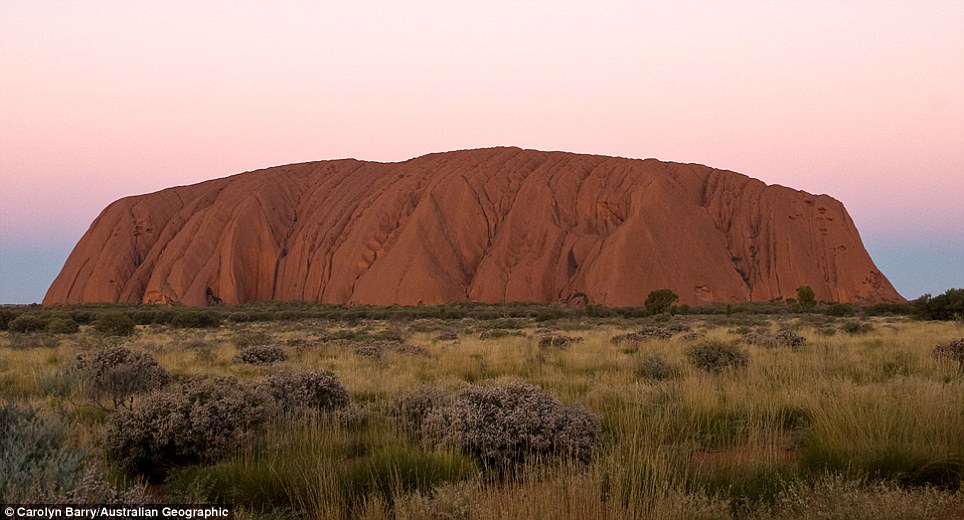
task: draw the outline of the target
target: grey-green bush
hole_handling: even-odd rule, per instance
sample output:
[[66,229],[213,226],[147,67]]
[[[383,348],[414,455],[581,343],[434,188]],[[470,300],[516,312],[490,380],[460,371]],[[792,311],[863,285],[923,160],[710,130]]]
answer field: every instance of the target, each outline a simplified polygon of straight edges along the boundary
[[449,405],[431,410],[423,422],[423,432],[437,442],[456,446],[466,453],[475,456],[487,467],[502,470],[533,457],[562,456],[588,463],[600,436],[600,420],[582,406],[568,406],[540,388],[526,383],[515,383],[503,386],[473,386],[458,392]]
[[735,369],[747,366],[749,359],[749,355],[736,345],[717,340],[706,340],[686,349],[683,354],[693,366],[703,371],[717,374],[729,369]]
[[673,375],[673,370],[671,366],[664,357],[658,354],[651,354],[643,357],[637,361],[634,372],[639,378],[659,381],[670,379]]
[[60,495],[75,487],[83,475],[83,452],[65,446],[65,431],[60,423],[39,416],[34,410],[7,403],[0,406],[0,503],[22,503],[29,500]]
[[267,377],[259,386],[269,395],[274,398],[280,411],[287,413],[292,413],[309,410],[323,412],[346,407],[350,401],[348,392],[333,374],[320,372],[310,372],[300,373],[284,372]]
[[539,338],[538,344],[539,348],[565,348],[572,344],[579,343],[585,339],[579,336],[555,335],[544,335]]
[[445,394],[436,388],[425,386],[418,389],[393,401],[391,413],[396,419],[402,431],[417,439],[423,438],[423,426],[428,416],[434,411],[450,404],[451,396]]
[[135,394],[158,389],[168,384],[171,378],[169,372],[158,364],[156,360],[147,353],[131,350],[121,346],[108,346],[95,350],[79,354],[72,362],[65,366],[66,375],[74,376],[83,383],[89,397],[95,399],[110,398],[115,407],[125,404],[130,405]]
[[108,456],[123,470],[134,475],[143,475],[154,481],[164,477],[174,466],[217,461],[256,433],[277,411],[274,400],[263,391],[228,378],[212,379],[193,379],[149,395],[134,408],[120,411],[111,417],[106,430],[106,447]]
[[283,347],[279,345],[255,345],[242,348],[234,359],[235,362],[249,364],[268,364],[286,361],[288,356]]

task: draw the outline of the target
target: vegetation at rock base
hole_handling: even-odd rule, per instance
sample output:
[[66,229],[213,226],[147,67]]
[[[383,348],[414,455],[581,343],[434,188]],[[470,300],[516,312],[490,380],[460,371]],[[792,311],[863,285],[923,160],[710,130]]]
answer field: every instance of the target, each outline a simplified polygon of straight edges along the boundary
[[808,285],[804,285],[797,288],[797,302],[805,313],[813,310],[817,303],[815,294],[812,288]]
[[[172,322],[182,308],[105,306],[3,308],[5,325],[26,314],[45,324],[28,332],[6,329],[0,336],[0,465],[21,467],[16,482],[0,471],[4,499],[131,501],[235,504],[238,518],[564,518],[778,518],[956,518],[964,511],[964,415],[964,381],[958,349],[964,332],[959,321],[919,319],[914,305],[840,308],[818,303],[810,314],[784,302],[695,308],[687,315],[618,309],[508,304],[374,308],[271,303],[204,309],[218,316],[217,326],[197,327]],[[287,358],[273,363],[236,363],[245,348],[276,346]],[[127,317],[132,324],[129,335],[109,335],[93,328],[106,315]],[[69,319],[79,327],[74,333],[54,333],[49,323]],[[25,497],[8,490],[32,489]]]
[[649,292],[643,305],[650,314],[661,314],[669,311],[671,306],[679,299],[677,294],[673,291],[669,289],[660,289]]
[[935,297],[929,295],[925,295],[916,302],[917,313],[921,318],[932,320],[953,320],[964,321],[964,289],[950,289],[944,293]]

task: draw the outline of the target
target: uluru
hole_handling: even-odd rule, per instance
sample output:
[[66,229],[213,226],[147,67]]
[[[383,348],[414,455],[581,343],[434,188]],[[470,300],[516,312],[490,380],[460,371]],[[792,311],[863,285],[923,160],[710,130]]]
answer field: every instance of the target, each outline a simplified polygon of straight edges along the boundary
[[837,199],[764,183],[741,174],[701,165],[502,147],[435,153],[392,164],[351,159],[319,161],[274,167],[118,200],[102,211],[76,246],[42,301],[46,305],[100,302],[206,304],[275,300],[340,304],[407,305],[473,301],[583,302],[613,306],[640,306],[651,290],[669,288],[687,305],[795,298],[798,286],[810,285],[819,301],[869,304],[903,300],[870,258],[846,209]]

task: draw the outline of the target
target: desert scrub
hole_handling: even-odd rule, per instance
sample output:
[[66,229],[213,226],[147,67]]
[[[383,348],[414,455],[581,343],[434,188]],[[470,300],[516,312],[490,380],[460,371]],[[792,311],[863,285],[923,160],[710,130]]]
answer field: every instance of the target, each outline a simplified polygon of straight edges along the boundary
[[457,332],[452,330],[446,330],[441,332],[432,338],[432,342],[435,343],[439,342],[458,341],[459,337]]
[[104,398],[110,398],[115,408],[125,403],[130,407],[135,394],[158,389],[168,384],[171,378],[169,372],[158,364],[154,358],[146,353],[129,349],[122,346],[110,346],[79,354],[76,358],[65,366],[62,372],[67,379],[80,383],[90,398],[97,400]]
[[56,334],[73,334],[79,332],[79,324],[75,321],[69,318],[52,318],[47,324],[45,329],[47,333]]
[[131,475],[143,475],[151,479],[163,477],[171,468],[182,465],[216,461],[253,436],[276,412],[274,400],[263,391],[228,378],[212,379],[192,379],[148,396],[134,408],[120,411],[111,417],[106,430],[106,445],[108,456],[122,469]]
[[717,340],[706,340],[690,347],[685,350],[684,355],[692,365],[702,371],[717,374],[729,369],[737,369],[746,367],[749,360],[749,355],[736,345]]
[[352,352],[356,355],[374,359],[379,359],[387,352],[393,352],[398,354],[407,355],[424,356],[428,354],[428,351],[421,347],[393,340],[377,340],[373,341],[354,342],[351,347]]
[[47,327],[48,321],[38,316],[31,314],[25,314],[15,317],[8,323],[7,327],[9,331],[22,333],[43,331]]
[[207,311],[192,310],[190,311],[180,311],[174,314],[170,321],[170,325],[175,328],[211,328],[218,327],[221,321],[220,317],[215,313]]
[[650,340],[669,339],[677,332],[682,332],[685,330],[677,330],[679,324],[674,324],[673,329],[653,326],[645,327],[637,331],[614,336],[609,339],[612,345],[619,346],[632,346]]
[[672,366],[668,362],[665,357],[659,354],[649,354],[638,360],[634,368],[634,373],[638,378],[656,381],[662,381],[672,378],[674,374]]
[[499,339],[511,336],[524,337],[525,335],[524,331],[518,330],[491,329],[480,332],[478,336],[480,340],[490,340]]
[[233,343],[240,349],[252,346],[271,344],[273,340],[272,336],[263,330],[258,330],[243,329],[234,332],[230,338]]
[[933,354],[937,359],[945,359],[951,361],[957,361],[959,365],[958,371],[962,374],[964,374],[964,338],[960,338],[949,342],[945,344],[940,344],[934,347]]
[[279,345],[255,345],[242,348],[234,359],[234,362],[248,364],[269,364],[288,360],[288,356],[283,347]]
[[567,406],[558,399],[540,388],[526,383],[515,383],[503,386],[474,386],[459,391],[448,405],[433,409],[424,420],[422,431],[441,444],[452,445],[477,458],[488,468],[503,470],[532,458],[555,456],[569,457],[582,462],[588,462],[600,437],[600,420],[582,406]]
[[849,320],[842,325],[841,329],[845,332],[852,335],[861,334],[865,334],[873,331],[873,325],[859,320]]
[[806,343],[806,338],[790,329],[785,328],[776,332],[775,336],[774,336],[778,344],[794,349],[801,347]]
[[426,436],[423,432],[423,426],[428,416],[434,411],[450,404],[452,398],[434,387],[423,386],[408,394],[394,400],[390,406],[390,412],[403,432],[415,439],[421,439]]
[[133,334],[135,329],[133,320],[125,314],[118,312],[109,312],[100,315],[93,323],[93,328],[97,333],[107,336],[129,336]]
[[582,342],[584,338],[579,336],[555,335],[544,335],[539,338],[538,344],[539,348],[545,349],[546,348],[565,348],[573,344]]
[[30,349],[40,347],[50,348],[57,347],[61,342],[58,336],[47,333],[14,333],[8,335],[9,347],[13,349]]
[[324,412],[346,407],[350,401],[348,392],[332,373],[316,372],[297,373],[289,372],[283,372],[268,377],[259,386],[268,395],[273,397],[280,411],[284,413],[296,413],[302,411],[313,411]]
[[0,406],[0,501],[7,504],[60,495],[75,487],[83,475],[83,453],[65,446],[66,432],[61,423],[41,417],[34,410],[9,403]]

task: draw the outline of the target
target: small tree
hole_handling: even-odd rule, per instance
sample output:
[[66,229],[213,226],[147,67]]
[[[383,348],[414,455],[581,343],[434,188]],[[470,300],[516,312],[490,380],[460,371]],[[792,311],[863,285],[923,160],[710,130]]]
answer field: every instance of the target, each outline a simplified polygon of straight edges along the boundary
[[[930,295],[925,295],[915,302],[917,308],[917,312],[920,317],[930,320],[947,320],[960,319],[964,314],[964,289],[949,289],[944,293],[935,297],[930,297]],[[14,325],[11,322],[11,331]]]
[[809,312],[813,310],[816,305],[816,300],[814,290],[808,285],[804,285],[797,288],[797,299],[801,309],[805,312]]
[[659,289],[650,292],[644,302],[644,306],[650,314],[659,314],[668,312],[673,303],[679,299],[676,293],[669,289]]

